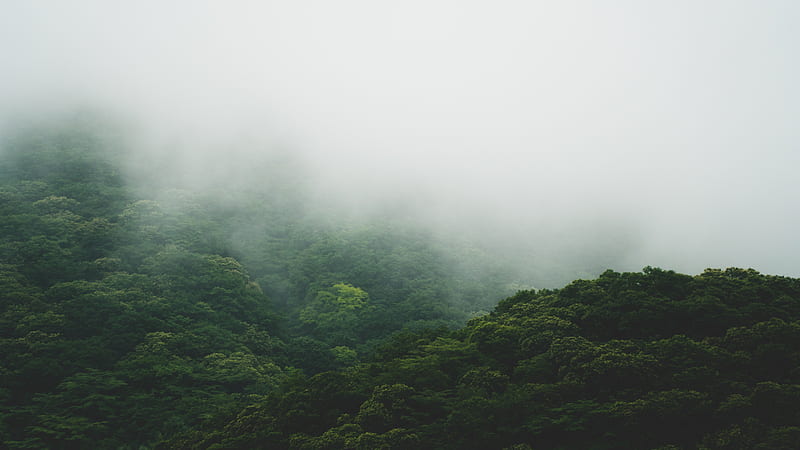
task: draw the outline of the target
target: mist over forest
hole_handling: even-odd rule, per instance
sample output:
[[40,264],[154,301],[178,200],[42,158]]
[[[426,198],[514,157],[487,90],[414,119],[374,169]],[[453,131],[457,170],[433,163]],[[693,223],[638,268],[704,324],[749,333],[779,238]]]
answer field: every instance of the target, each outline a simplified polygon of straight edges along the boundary
[[171,158],[159,180],[180,179],[198,189],[217,183],[262,183],[253,163],[276,152],[301,162],[307,187],[321,203],[334,204],[351,215],[394,214],[417,220],[442,233],[470,233],[518,259],[538,253],[541,264],[561,253],[567,260],[564,274],[536,284],[557,286],[579,275],[599,274],[604,268],[635,270],[649,264],[695,272],[707,267],[743,266],[795,276],[796,187],[798,94],[797,40],[791,25],[799,10],[792,2],[778,1],[756,6],[755,2],[652,5],[571,1],[553,5],[512,1],[501,6],[472,1],[378,5],[371,2],[238,2],[234,7],[215,2],[139,2],[129,5],[84,0],[76,3],[12,2],[3,14],[2,111],[10,126],[45,111],[52,115],[86,108],[122,121],[129,130],[124,145],[151,158]]
[[308,449],[529,448],[775,449],[800,447],[800,258],[800,184],[800,89],[800,4],[790,1],[604,2],[366,1],[10,1],[0,4],[0,364],[0,448],[285,448]]

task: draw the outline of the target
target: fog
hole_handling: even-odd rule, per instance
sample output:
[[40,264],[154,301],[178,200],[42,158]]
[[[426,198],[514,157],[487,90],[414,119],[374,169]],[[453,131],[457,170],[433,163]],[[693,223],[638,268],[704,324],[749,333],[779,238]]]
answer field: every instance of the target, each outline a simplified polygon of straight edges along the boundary
[[[441,233],[467,235],[524,264],[545,265],[560,257],[567,278],[608,268],[633,271],[648,265],[695,273],[707,267],[750,267],[769,273],[799,276],[800,188],[795,174],[800,166],[800,3],[793,1],[466,1],[80,1],[4,0],[0,8],[0,116],[7,125],[20,119],[87,108],[125,119],[143,152],[171,153],[183,161],[181,177],[204,180],[225,161],[239,160],[238,169],[270,152],[290,153],[307,167],[303,173],[316,201],[360,217],[390,213],[412,219]],[[230,183],[252,179],[232,169]]]

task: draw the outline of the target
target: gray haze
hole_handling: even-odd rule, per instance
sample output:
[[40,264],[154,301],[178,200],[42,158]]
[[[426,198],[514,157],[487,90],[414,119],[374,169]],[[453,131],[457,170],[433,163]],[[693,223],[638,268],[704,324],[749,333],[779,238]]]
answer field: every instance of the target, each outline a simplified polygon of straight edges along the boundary
[[[568,255],[573,274],[606,267],[635,271],[648,264],[693,273],[708,267],[752,267],[764,272],[800,276],[800,212],[797,170],[800,166],[800,5],[796,0],[550,1],[80,1],[1,0],[0,5],[0,114],[4,121],[84,107],[99,108],[136,122],[141,147],[186,159],[182,176],[203,179],[220,161],[257,159],[263,151],[291,152],[304,161],[318,200],[359,215],[382,214],[388,209],[448,233],[472,235],[525,264],[527,255],[541,265],[555,255]],[[232,171],[231,182],[241,182],[243,174]]]

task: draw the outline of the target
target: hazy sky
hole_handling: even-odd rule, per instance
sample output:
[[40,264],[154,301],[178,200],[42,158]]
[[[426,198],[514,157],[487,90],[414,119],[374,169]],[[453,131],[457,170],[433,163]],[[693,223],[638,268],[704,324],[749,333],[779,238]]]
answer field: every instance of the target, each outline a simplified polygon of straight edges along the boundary
[[[568,237],[594,225],[627,236],[616,269],[637,269],[650,264],[694,273],[706,267],[745,266],[768,272],[800,276],[800,190],[797,173],[800,165],[800,4],[797,0],[437,1],[80,1],[0,0],[0,112],[5,118],[78,105],[106,108],[133,117],[164,140],[179,138],[189,148],[203,149],[195,158],[212,158],[245,135],[290,146],[311,161],[318,190],[357,206],[410,195],[411,208],[439,223],[474,221],[515,239],[550,239],[550,245],[580,247],[583,237]],[[593,233],[591,239],[604,239],[602,231]]]

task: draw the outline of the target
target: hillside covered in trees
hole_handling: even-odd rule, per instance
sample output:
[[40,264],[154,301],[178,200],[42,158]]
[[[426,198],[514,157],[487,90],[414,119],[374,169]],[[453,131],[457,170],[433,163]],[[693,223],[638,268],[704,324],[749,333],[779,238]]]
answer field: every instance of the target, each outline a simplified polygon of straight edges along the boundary
[[289,381],[281,390],[204,430],[173,439],[166,446],[193,448],[441,448],[673,449],[684,448],[725,449],[792,449],[800,445],[800,322],[800,280],[762,275],[749,269],[709,270],[695,277],[647,267],[642,273],[605,272],[596,280],[575,282],[559,290],[523,291],[501,302],[492,313],[470,321],[467,327],[454,331],[396,334],[364,363],[342,370]]
[[23,130],[2,143],[0,168],[0,440],[6,448],[230,448],[366,449],[397,448],[788,449],[800,446],[800,280],[739,269],[711,269],[694,276],[648,267],[636,274],[607,271],[594,280],[578,280],[558,289],[529,289],[521,284],[520,270],[489,251],[464,239],[441,237],[411,222],[389,216],[360,220],[338,216],[335,210],[313,207],[302,184],[302,168],[282,157],[267,158],[254,165],[260,184],[225,183],[226,178],[205,180],[201,190],[190,179],[165,179],[153,168],[174,162],[140,160],[89,124]]

